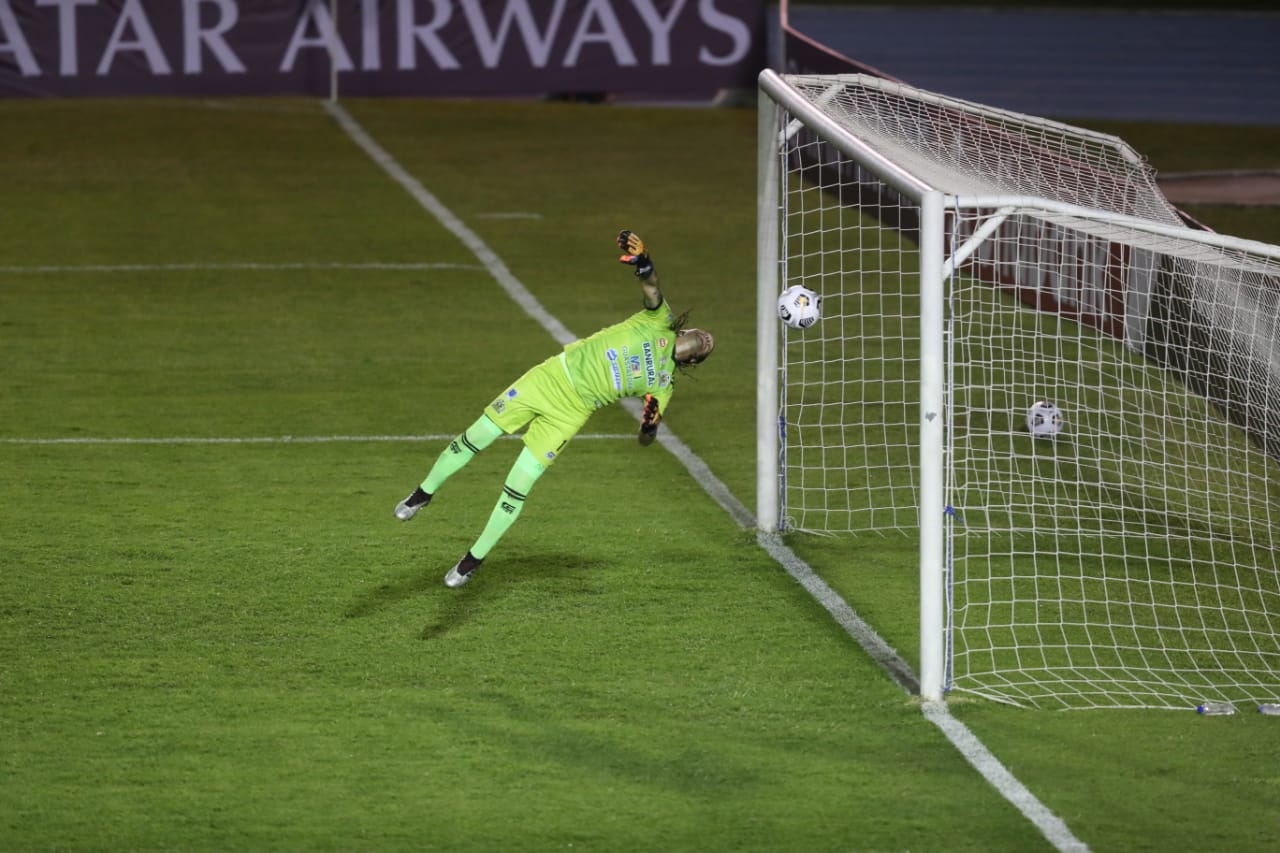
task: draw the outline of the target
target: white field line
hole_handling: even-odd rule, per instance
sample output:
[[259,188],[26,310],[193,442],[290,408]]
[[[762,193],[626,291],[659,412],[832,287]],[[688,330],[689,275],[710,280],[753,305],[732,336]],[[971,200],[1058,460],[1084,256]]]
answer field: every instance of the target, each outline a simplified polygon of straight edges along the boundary
[[[42,438],[0,437],[0,444],[11,445],[212,445],[277,444],[360,443],[393,442],[443,442],[457,438],[456,434],[436,434],[432,435],[361,435],[222,437],[177,436],[157,437],[56,437]],[[635,434],[580,434],[573,440],[635,440]],[[500,439],[518,439],[520,436],[504,435]]]
[[476,271],[486,271],[483,266],[472,264],[419,262],[366,262],[344,263],[303,262],[265,263],[208,263],[193,262],[187,263],[137,264],[0,266],[0,273],[17,275],[25,274],[76,273],[207,271],[227,270],[234,271],[297,271],[320,270],[429,270],[442,269]]
[[576,337],[557,318],[550,314],[509,270],[501,259],[472,231],[366,133],[340,105],[332,101],[325,101],[325,108],[358,146],[380,166],[399,185],[442,225],[459,239],[476,257],[508,295],[562,345],[572,342]]
[[965,725],[950,714],[944,701],[923,702],[923,714],[940,729],[976,770],[1004,795],[1020,812],[1038,828],[1056,849],[1065,853],[1088,853],[1089,848],[1073,834],[1065,822],[1048,810],[995,756]]
[[[507,292],[560,343],[567,343],[575,338],[561,322],[545,310],[481,238],[455,216],[369,136],[339,104],[326,101],[326,109],[359,146],[403,188],[467,246]],[[1042,832],[1046,839],[1059,850],[1080,853],[1089,849],[1018,781],[962,723],[951,716],[944,702],[925,703],[924,716],[935,724],[980,774]],[[761,538],[761,545],[826,608],[842,627],[888,671],[890,677],[910,692],[919,681],[896,652],[802,561],[781,544]],[[754,516],[680,439],[668,431],[660,442],[683,463],[697,482],[744,528],[754,527]],[[638,417],[639,401],[629,400],[628,410]]]

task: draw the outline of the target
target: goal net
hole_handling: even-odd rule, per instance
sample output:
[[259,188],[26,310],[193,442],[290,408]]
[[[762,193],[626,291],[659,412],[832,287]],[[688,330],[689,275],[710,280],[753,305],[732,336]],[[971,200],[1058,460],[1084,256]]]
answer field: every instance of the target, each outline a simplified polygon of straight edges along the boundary
[[[761,74],[759,327],[760,355],[758,516],[761,529],[860,536],[892,532],[919,539],[921,580],[921,693],[931,699],[953,690],[1036,707],[1195,707],[1200,701],[1259,702],[1280,699],[1280,248],[1192,229],[1162,195],[1143,159],[1116,137],[944,97],[864,75],[787,75]],[[779,324],[772,305],[781,289],[799,283],[822,295],[822,320],[801,332]],[[1064,415],[1057,435],[1033,436],[1026,415],[1036,401],[1051,401]]]

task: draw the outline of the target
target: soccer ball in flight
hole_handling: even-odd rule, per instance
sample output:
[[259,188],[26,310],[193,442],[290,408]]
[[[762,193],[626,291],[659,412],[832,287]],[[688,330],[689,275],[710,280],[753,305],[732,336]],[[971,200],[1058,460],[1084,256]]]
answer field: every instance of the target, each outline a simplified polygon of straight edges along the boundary
[[1038,401],[1031,406],[1027,412],[1026,421],[1027,426],[1032,435],[1038,437],[1055,437],[1062,431],[1064,424],[1064,418],[1062,412],[1052,403],[1045,401]]
[[788,326],[796,329],[806,329],[817,323],[821,316],[821,296],[809,289],[800,285],[794,285],[784,290],[777,302],[778,317]]

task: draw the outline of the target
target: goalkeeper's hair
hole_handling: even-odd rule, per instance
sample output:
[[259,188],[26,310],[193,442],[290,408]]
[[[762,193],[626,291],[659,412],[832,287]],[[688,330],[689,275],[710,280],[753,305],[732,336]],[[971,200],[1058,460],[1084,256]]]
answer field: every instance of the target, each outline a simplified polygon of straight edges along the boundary
[[[690,375],[692,369],[703,362],[710,353],[709,351],[697,360],[684,362],[675,361],[675,370],[682,375]],[[688,327],[688,323],[691,311],[686,310],[674,319],[669,327],[671,331],[677,335]]]

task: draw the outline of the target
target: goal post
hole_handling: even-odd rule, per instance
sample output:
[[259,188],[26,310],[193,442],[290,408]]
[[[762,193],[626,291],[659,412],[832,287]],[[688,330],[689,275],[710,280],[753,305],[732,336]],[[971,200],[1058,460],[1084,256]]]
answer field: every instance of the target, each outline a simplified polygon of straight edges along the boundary
[[943,231],[943,198],[939,192],[929,191],[920,197],[919,256],[920,371],[918,417],[920,487],[918,503],[919,534],[920,638],[920,688],[922,697],[929,700],[941,699],[943,685],[944,557],[945,486],[944,482],[945,402],[944,298],[942,269]]
[[780,229],[779,224],[780,182],[781,170],[778,154],[786,145],[778,140],[781,110],[777,102],[761,88],[758,97],[757,179],[757,445],[757,487],[756,506],[757,526],[762,531],[772,533],[778,530],[779,503],[778,498],[779,447],[777,409],[779,381],[777,352],[778,334],[773,302],[779,292]]
[[[1194,707],[1199,701],[1276,701],[1280,696],[1280,248],[1189,228],[1160,192],[1144,160],[1119,138],[945,97],[867,75],[781,75],[765,70],[759,80],[757,521],[761,530],[848,536],[899,536],[918,545],[921,695],[933,700],[952,690],[1034,707]],[[797,283],[823,296],[823,320],[799,332],[779,323],[773,306],[780,291]],[[1050,400],[1064,413],[1060,434],[1036,437],[1027,428],[1027,411],[1037,400]]]

